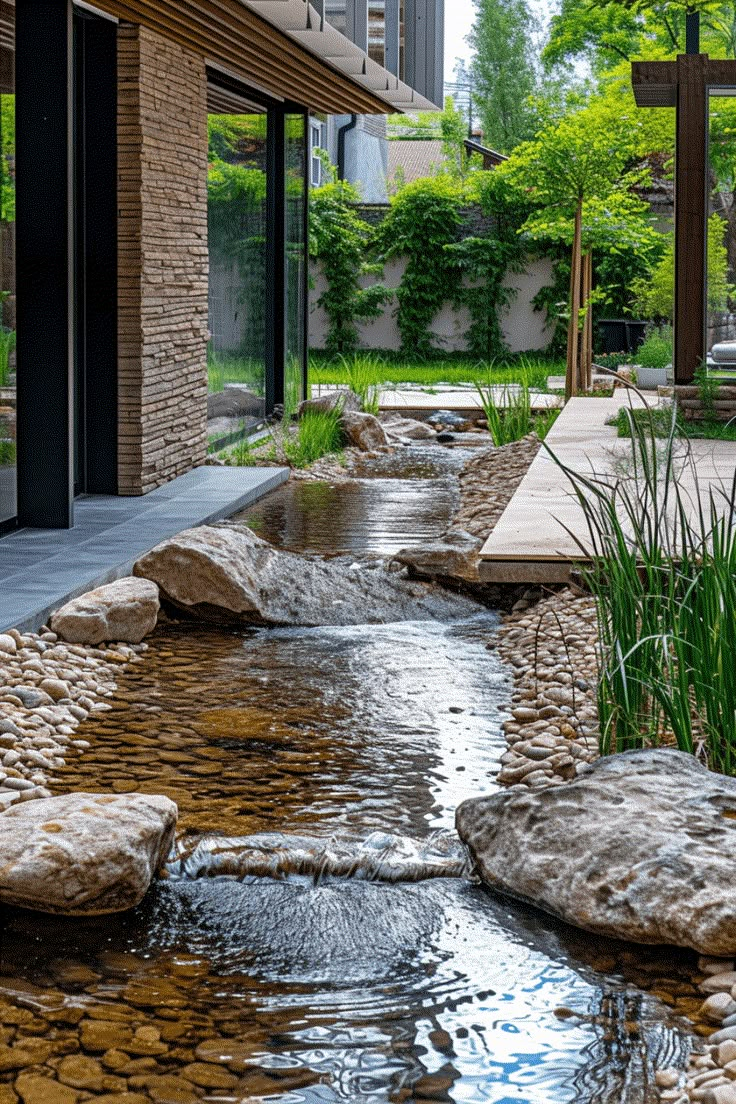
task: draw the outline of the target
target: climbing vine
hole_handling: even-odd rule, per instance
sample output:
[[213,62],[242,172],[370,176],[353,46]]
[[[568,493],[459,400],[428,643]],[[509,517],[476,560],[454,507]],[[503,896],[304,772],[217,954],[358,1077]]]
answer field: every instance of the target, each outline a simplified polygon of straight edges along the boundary
[[501,313],[510,306],[517,290],[505,284],[507,274],[522,272],[528,251],[518,231],[527,217],[527,210],[500,174],[484,173],[476,177],[477,202],[483,215],[491,220],[491,226],[484,237],[469,237],[446,248],[456,259],[463,279],[457,293],[457,306],[466,306],[472,322],[465,334],[469,352],[481,359],[490,360],[507,352],[501,326]]
[[357,190],[345,181],[334,181],[312,191],[310,206],[310,255],[321,264],[327,287],[318,300],[318,306],[323,307],[328,317],[327,351],[333,354],[346,354],[356,351],[358,344],[358,322],[378,317],[392,294],[380,282],[364,288],[360,280],[367,276],[379,276],[382,272],[382,265],[368,261],[372,229],[357,213],[354,206],[359,198]]
[[434,350],[430,328],[433,320],[445,302],[457,300],[462,273],[461,264],[456,254],[446,247],[456,244],[462,219],[461,210],[463,195],[462,186],[445,174],[417,181],[404,187],[392,198],[389,212],[378,231],[377,242],[382,260],[404,258],[406,262],[405,272],[396,294],[397,305],[396,316],[401,339],[401,350],[403,354],[422,358],[430,356]]

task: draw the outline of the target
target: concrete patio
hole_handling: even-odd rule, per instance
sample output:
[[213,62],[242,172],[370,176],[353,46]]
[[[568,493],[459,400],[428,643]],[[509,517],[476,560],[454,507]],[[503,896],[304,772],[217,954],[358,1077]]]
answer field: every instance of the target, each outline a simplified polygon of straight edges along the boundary
[[205,466],[194,470],[142,497],[86,496],[76,500],[74,529],[20,529],[0,539],[0,631],[15,627],[23,631],[35,631],[45,622],[49,614],[70,598],[130,573],[136,560],[160,542],[189,527],[219,521],[249,505],[287,480],[290,469]]

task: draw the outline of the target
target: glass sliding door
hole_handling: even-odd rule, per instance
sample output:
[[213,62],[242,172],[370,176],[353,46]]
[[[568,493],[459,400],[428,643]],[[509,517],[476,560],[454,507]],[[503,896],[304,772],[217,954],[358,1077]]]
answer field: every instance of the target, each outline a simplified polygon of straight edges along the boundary
[[14,62],[15,4],[6,0],[0,0],[0,530],[16,517],[17,486],[16,451],[15,266],[15,67]]
[[306,216],[307,182],[307,119],[305,114],[286,114],[285,119],[286,207],[286,272],[285,283],[286,335],[284,391],[285,411],[292,412],[304,396],[306,373],[306,327],[307,253]]
[[264,420],[266,412],[266,319],[268,219],[267,213],[268,140],[266,110],[229,93],[210,88],[208,112],[209,157],[208,180],[209,285],[208,414],[210,441],[214,443],[253,429]]

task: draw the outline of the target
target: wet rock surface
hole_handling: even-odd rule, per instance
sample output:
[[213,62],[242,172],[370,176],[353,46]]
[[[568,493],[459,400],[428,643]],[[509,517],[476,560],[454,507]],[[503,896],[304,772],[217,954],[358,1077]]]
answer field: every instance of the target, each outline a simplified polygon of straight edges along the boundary
[[389,446],[389,441],[383,426],[377,417],[368,413],[343,411],[340,420],[340,425],[348,443],[362,451],[372,452]]
[[228,619],[247,623],[302,626],[345,625],[431,618],[439,620],[472,614],[473,603],[446,598],[441,592],[411,583],[388,571],[383,563],[356,564],[347,560],[311,559],[276,549],[243,526],[204,526],[183,532],[158,546],[135,563],[135,574],[155,581],[168,600],[178,607],[206,618]]
[[159,610],[159,594],[156,585],[144,579],[130,577],[121,579],[90,591],[70,601],[52,615],[49,627],[63,640],[70,643],[96,645],[112,640],[138,644],[155,629]]
[[0,900],[5,904],[71,916],[96,915],[130,909],[141,901],[172,847],[177,815],[176,805],[164,797],[136,795],[122,796],[77,793],[24,803],[0,814]]
[[716,955],[736,953],[736,911],[732,893],[736,831],[736,781],[710,772],[691,755],[661,748],[610,756],[582,769],[570,785],[533,792],[519,789],[462,803],[457,812],[457,828],[472,854],[483,881],[495,889],[534,904],[571,923],[598,934],[643,943],[673,944]]
[[397,563],[409,569],[411,575],[426,578],[474,583],[479,583],[478,563],[482,540],[462,530],[453,528],[447,531],[441,539],[415,548],[402,549],[394,558]]

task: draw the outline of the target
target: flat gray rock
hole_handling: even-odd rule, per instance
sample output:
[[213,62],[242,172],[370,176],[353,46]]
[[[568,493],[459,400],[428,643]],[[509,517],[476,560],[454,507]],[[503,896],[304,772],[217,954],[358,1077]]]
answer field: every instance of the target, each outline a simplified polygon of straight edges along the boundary
[[49,913],[72,915],[97,915],[127,910],[140,902],[171,850],[177,818],[177,806],[164,796],[75,793],[18,804],[0,815],[0,899],[2,903]]
[[411,573],[420,577],[452,580],[479,583],[478,563],[482,541],[462,530],[455,529],[449,531],[439,540],[423,545],[400,550],[393,558],[399,563],[409,568]]
[[673,750],[660,749],[626,753],[601,759],[583,769],[576,780],[565,786],[535,791],[522,787],[465,802],[456,811],[457,832],[469,848],[483,881],[492,889],[533,904],[571,924],[597,934],[645,944],[672,944],[692,948],[703,954],[728,957],[736,953],[736,780],[712,773],[690,756]]
[[277,549],[242,525],[200,526],[183,532],[157,546],[134,565],[135,574],[153,580],[171,603],[204,619],[260,625],[302,626],[332,626],[431,619],[453,620],[479,612],[477,604],[389,572],[382,563],[358,564],[347,558],[319,559]]

